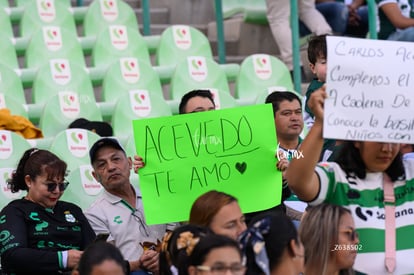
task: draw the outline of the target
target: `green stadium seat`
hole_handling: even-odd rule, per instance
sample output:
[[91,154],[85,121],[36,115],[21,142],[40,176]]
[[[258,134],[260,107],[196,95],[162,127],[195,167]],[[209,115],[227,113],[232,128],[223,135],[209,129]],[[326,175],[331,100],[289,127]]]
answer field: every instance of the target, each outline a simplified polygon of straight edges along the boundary
[[265,54],[254,54],[245,58],[241,64],[239,74],[236,81],[235,88],[235,97],[242,105],[249,104],[254,104],[258,95],[264,91],[268,91],[269,88],[273,87],[291,91],[293,91],[293,84],[289,70],[285,64],[276,57]]
[[[3,29],[0,28],[0,37],[1,41],[0,46],[0,50],[1,58],[0,63],[6,65],[11,68],[14,69],[18,69],[19,67],[17,55],[15,48],[11,39],[12,39],[7,32],[3,32]],[[0,13],[0,18],[2,17],[1,12]],[[2,19],[0,19],[0,21],[2,21]]]
[[90,99],[90,101],[86,100],[80,100],[81,96],[77,93],[69,91],[63,91],[52,97],[48,101],[44,106],[40,117],[39,126],[45,137],[49,137],[57,135],[60,131],[65,130],[73,120],[82,117],[94,121],[102,121],[101,113],[95,100]]
[[91,205],[104,190],[101,184],[95,180],[92,174],[93,167],[89,164],[83,164],[74,170],[69,172],[67,179],[70,184],[63,194],[60,200],[71,202],[77,205],[85,211]]
[[135,90],[131,90],[119,98],[116,104],[112,118],[111,124],[113,128],[114,135],[124,144],[128,137],[133,134],[132,120],[155,117],[168,116],[172,115],[172,113],[169,106],[161,95],[149,92],[148,90],[137,89]]
[[3,64],[0,64],[0,94],[3,94],[9,97],[15,101],[22,105],[26,104],[26,101],[23,87],[20,79],[13,69]]
[[162,34],[159,45],[156,52],[156,64],[161,66],[164,65],[175,65],[189,56],[203,56],[207,58],[213,59],[212,48],[211,50],[209,39],[200,31],[193,27],[185,25],[172,25],[165,29]]
[[13,115],[18,115],[27,118],[29,117],[26,109],[24,106],[24,104],[22,104],[19,102],[18,102],[11,97],[7,95],[0,93],[0,109],[5,109],[3,108],[9,109],[10,113]]
[[161,95],[163,94],[161,83],[158,75],[150,64],[147,63],[132,57],[131,58],[125,57],[127,58],[120,58],[110,65],[103,78],[102,88],[101,92],[102,102],[98,103],[104,120],[110,121],[117,99],[121,96],[128,93],[130,90],[143,89],[147,90],[151,93],[155,93]]
[[9,1],[7,0],[0,0],[0,8],[8,8],[9,6]]
[[32,85],[32,102],[34,103],[29,105],[29,116],[33,122],[37,123],[39,120],[43,106],[51,97],[62,91],[69,91],[77,93],[79,96],[81,101],[96,101],[92,84],[88,74],[84,67],[67,59],[51,59],[49,62],[41,66],[38,70]]
[[9,202],[14,199],[20,198],[25,195],[26,192],[22,192],[12,193],[8,187],[7,179],[11,178],[11,174],[16,168],[20,159],[25,151],[31,148],[31,145],[21,136],[13,132],[5,130],[0,130],[0,196],[0,208],[2,208]]
[[85,15],[83,23],[84,32],[84,36],[90,36],[92,35],[97,36],[101,32],[107,29],[108,26],[113,25],[124,25],[137,30],[139,29],[137,18],[133,9],[128,4],[121,0],[95,0],[90,4],[88,9]]
[[110,25],[98,35],[94,46],[92,50],[91,62],[93,66],[97,67],[101,66],[108,67],[115,61],[122,57],[134,57],[143,62],[151,63],[149,52],[145,41],[137,29],[130,28],[123,25]]
[[152,94],[154,93],[162,95],[162,87],[158,75],[151,65],[134,57],[130,58],[127,57],[123,58],[119,58],[119,60],[114,62],[107,71],[104,77],[102,87],[102,101],[112,102],[116,101],[119,97],[134,89],[146,89]]
[[216,89],[222,92],[230,93],[230,89],[226,77],[225,73],[221,67],[213,60],[211,60],[202,56],[191,56],[178,63],[171,79],[170,88],[170,99],[176,100],[180,100],[183,95],[189,91],[195,89]]
[[24,5],[24,11],[21,18],[19,31],[21,37],[29,37],[40,29],[45,26],[51,26],[53,27],[58,26],[72,32],[72,33],[77,34],[77,31],[74,19],[72,14],[69,10],[69,6],[62,3],[66,1],[58,0],[48,0],[46,1],[42,0],[38,0],[34,1],[32,0]]
[[[43,0],[14,0],[16,8],[17,7],[26,7],[26,5],[31,4],[31,3],[36,1],[37,2],[47,2]],[[71,1],[69,0],[48,0],[48,2],[58,2],[66,7],[70,7],[71,5]]]
[[250,23],[258,24],[262,24],[264,25],[268,24],[266,13],[267,8],[265,0],[245,0],[244,7],[244,21]]
[[6,38],[13,38],[14,34],[13,33],[12,25],[9,17],[4,8],[7,6],[3,6],[5,1],[0,1],[0,27],[1,25],[0,32],[0,36],[2,39],[2,40]]
[[77,35],[65,29],[58,27],[45,26],[40,30],[33,34],[25,53],[25,58],[26,68],[38,68],[52,59],[56,59],[65,58],[71,60],[71,62],[79,64],[85,67],[86,65],[81,45],[80,44]]
[[223,18],[226,19],[227,19],[233,16],[233,15],[240,14],[244,12],[244,5],[245,0],[222,0],[222,10]]
[[86,165],[90,164],[89,153],[90,148],[100,137],[99,135],[91,131],[83,129],[72,128],[74,129],[67,129],[63,130],[56,134],[50,146],[49,150],[54,153],[60,158],[66,162],[68,166],[68,171],[75,171],[75,169],[80,167],[80,165]]

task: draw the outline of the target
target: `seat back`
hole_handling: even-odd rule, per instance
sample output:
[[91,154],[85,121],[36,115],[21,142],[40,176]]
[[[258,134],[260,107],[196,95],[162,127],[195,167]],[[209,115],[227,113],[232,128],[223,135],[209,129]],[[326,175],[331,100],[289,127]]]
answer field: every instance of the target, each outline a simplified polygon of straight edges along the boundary
[[[9,34],[7,30],[7,24],[4,30],[2,27],[0,29],[0,40],[1,38],[0,48],[1,58],[0,63],[5,65],[12,69],[18,69],[19,67],[17,55],[16,50],[11,40],[13,36],[10,36],[10,32]],[[0,18],[2,18],[6,14],[2,14],[1,9],[0,10]],[[0,19],[0,27],[1,26],[3,20],[4,19]]]
[[82,48],[79,42],[77,35],[65,29],[54,26],[45,26],[33,34],[25,53],[25,62],[27,68],[38,68],[52,59],[59,59],[63,58],[71,60],[71,62],[86,66]]
[[11,97],[7,95],[0,93],[0,109],[4,109],[5,108],[9,110],[12,115],[18,115],[23,117],[28,118],[28,113],[24,105],[19,102],[18,102]]
[[139,119],[172,115],[171,111],[169,106],[161,95],[149,92],[148,90],[131,90],[119,98],[116,104],[112,118],[112,124],[114,135],[122,140],[126,140],[133,133],[132,120]]
[[95,180],[92,174],[93,167],[89,164],[83,164],[74,170],[69,172],[67,179],[69,183],[68,187],[62,195],[61,200],[71,202],[79,206],[84,210],[88,209],[90,206],[104,190],[101,184]]
[[23,86],[19,77],[15,72],[14,70],[7,66],[3,64],[0,64],[0,94],[6,95],[7,96],[20,104],[25,104],[26,102]]
[[24,11],[20,23],[20,29],[19,27],[21,37],[29,37],[40,29],[45,26],[58,26],[77,35],[77,32],[74,18],[67,5],[62,3],[66,1],[56,0],[32,0],[24,5]]
[[53,96],[62,91],[68,91],[76,93],[79,95],[81,101],[95,101],[94,90],[90,79],[84,67],[67,59],[51,59],[49,62],[40,67],[33,82],[32,93],[32,99],[34,103],[45,103]]
[[3,5],[5,1],[0,1],[0,27],[1,25],[0,34],[2,40],[6,38],[13,38],[14,34],[13,33],[12,25],[10,19],[8,15],[5,11],[4,7],[8,7]]
[[144,62],[151,63],[149,53],[146,42],[137,29],[130,28],[124,25],[110,25],[98,35],[94,46],[92,50],[91,63],[95,66],[108,66],[120,58],[125,57],[134,57]]
[[[18,7],[25,7],[27,5],[32,3],[34,1],[32,0],[14,0],[15,5]],[[70,7],[71,5],[71,1],[69,0],[56,0],[61,4],[65,6],[66,7]]]
[[81,98],[79,94],[71,91],[62,91],[50,98],[48,102],[44,105],[42,113],[40,117],[39,127],[45,137],[51,137],[66,129],[72,121],[80,117],[82,117],[92,121],[102,121],[102,116],[100,110],[97,105],[95,100],[90,99],[90,101],[79,99]]
[[53,140],[50,146],[49,150],[55,154],[67,163],[69,171],[74,171],[82,165],[90,165],[89,150],[92,145],[101,137],[94,132],[83,129],[74,128],[72,129],[66,129],[58,133]]
[[172,25],[164,30],[161,36],[160,42],[156,52],[156,61],[157,65],[175,65],[189,56],[203,56],[210,59],[213,59],[212,50],[208,38],[199,30],[193,27],[185,25]]
[[170,85],[170,98],[180,100],[182,96],[192,89],[216,89],[222,92],[226,92],[230,94],[230,90],[225,73],[221,67],[213,60],[200,56],[191,56],[178,63],[173,74]]
[[236,81],[235,90],[235,97],[239,99],[250,101],[250,104],[254,102],[259,94],[263,91],[267,91],[269,87],[283,87],[287,90],[293,91],[293,84],[290,73],[286,65],[276,57],[265,54],[253,54],[244,59],[240,67],[239,74]]
[[2,208],[9,202],[15,199],[22,197],[26,192],[21,191],[16,193],[12,193],[8,187],[7,180],[11,178],[11,175],[16,168],[20,159],[23,155],[25,151],[31,148],[31,145],[21,136],[13,132],[5,130],[0,130],[0,208]]
[[97,35],[111,25],[124,25],[134,29],[138,31],[139,28],[136,16],[134,10],[128,4],[121,0],[94,0],[89,6],[85,16],[83,25],[84,29],[84,35],[86,36]]
[[155,71],[152,66],[147,63],[132,57],[131,58],[125,57],[127,58],[119,58],[119,60],[114,62],[112,66],[109,67],[104,77],[102,87],[102,101],[114,102],[121,96],[128,93],[131,90],[142,89],[147,90],[152,94],[157,94],[162,95],[162,88],[160,80],[157,73]]

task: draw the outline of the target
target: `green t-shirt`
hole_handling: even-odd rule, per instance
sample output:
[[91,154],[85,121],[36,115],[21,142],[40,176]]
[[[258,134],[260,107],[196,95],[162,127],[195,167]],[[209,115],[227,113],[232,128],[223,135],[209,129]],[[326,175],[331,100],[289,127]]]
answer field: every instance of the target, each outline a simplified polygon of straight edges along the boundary
[[[319,177],[321,184],[319,193],[317,197],[310,205],[316,205],[323,202],[331,203],[343,206],[351,211],[359,237],[360,242],[358,248],[358,252],[353,269],[366,274],[373,274],[378,275],[387,274],[384,263],[385,253],[385,212],[383,198],[383,173],[367,173],[366,179],[362,179],[348,175],[341,169],[337,163],[331,162],[325,162],[319,164],[315,170]],[[414,265],[413,261],[414,253],[414,159],[404,161],[405,175],[407,179],[394,182],[395,203],[396,245],[396,269],[394,274],[414,274]]]
[[397,3],[397,4],[403,15],[404,16],[410,18],[414,18],[414,4],[413,0],[376,0],[379,12],[378,11],[380,29],[378,33],[378,38],[381,39],[387,39],[391,33],[395,32],[397,30],[393,25],[386,15],[384,13],[381,8],[382,5],[389,3]]

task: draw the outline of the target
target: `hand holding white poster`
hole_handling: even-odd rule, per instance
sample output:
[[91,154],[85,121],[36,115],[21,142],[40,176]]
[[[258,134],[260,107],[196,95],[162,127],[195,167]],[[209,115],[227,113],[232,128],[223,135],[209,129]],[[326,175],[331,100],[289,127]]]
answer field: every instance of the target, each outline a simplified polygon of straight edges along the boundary
[[327,36],[328,53],[326,89],[328,96],[325,102],[324,125],[324,137],[342,140],[353,140],[404,143],[414,143],[414,43],[405,42],[387,41]]

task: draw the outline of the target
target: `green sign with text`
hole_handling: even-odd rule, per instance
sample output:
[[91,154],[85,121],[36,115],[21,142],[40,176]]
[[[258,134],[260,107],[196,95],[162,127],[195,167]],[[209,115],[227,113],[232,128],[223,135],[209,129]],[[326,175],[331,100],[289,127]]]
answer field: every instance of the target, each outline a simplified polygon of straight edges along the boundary
[[210,190],[217,190],[236,196],[244,213],[267,209],[280,204],[281,194],[281,173],[277,171],[275,155],[277,144],[272,107],[269,103],[259,105],[212,111],[133,121],[135,143],[137,154],[143,157],[146,166],[139,171],[140,184],[146,219],[148,224],[184,221],[188,220],[191,205],[198,196]]

